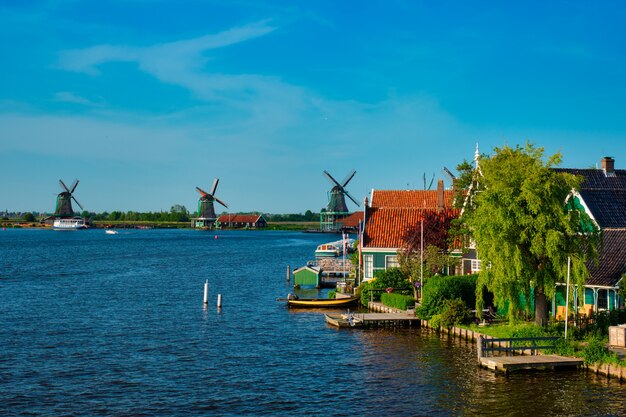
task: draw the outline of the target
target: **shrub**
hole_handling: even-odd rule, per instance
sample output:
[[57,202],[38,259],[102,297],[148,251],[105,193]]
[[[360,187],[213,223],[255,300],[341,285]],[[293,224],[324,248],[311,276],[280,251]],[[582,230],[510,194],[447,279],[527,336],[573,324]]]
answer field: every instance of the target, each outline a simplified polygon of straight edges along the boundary
[[415,301],[413,296],[406,295],[394,293],[383,293],[381,296],[381,302],[386,306],[403,310],[406,310],[410,307],[414,306]]
[[441,315],[437,314],[435,314],[430,318],[429,323],[430,327],[433,328],[437,329],[437,328],[441,327]]
[[563,338],[559,338],[555,343],[555,348],[553,352],[547,351],[545,353],[555,353],[562,356],[569,356],[571,357],[576,355],[576,351],[577,345],[570,341],[566,340]]
[[454,300],[449,300],[445,301],[444,306],[440,314],[441,320],[441,326],[449,328],[457,325],[462,324],[469,322],[471,316],[469,310],[466,306],[465,302],[459,298]]
[[446,301],[449,300],[461,299],[467,307],[474,308],[476,301],[476,291],[477,275],[469,275],[465,276],[435,276],[428,279],[423,288],[423,293],[422,304],[418,311],[418,315],[425,319],[430,319],[433,315],[441,313]]
[[603,340],[599,337],[593,336],[587,339],[587,344],[583,351],[583,356],[585,364],[589,365],[594,363],[600,364],[606,362],[610,359],[611,354],[605,346]]
[[331,299],[335,299],[336,297],[336,290],[332,290],[328,292],[328,298]]
[[374,278],[360,285],[359,289],[361,304],[366,307],[371,298],[374,301],[380,301],[381,291],[371,292],[372,289],[379,290],[384,290],[387,288],[393,288],[401,292],[405,291],[412,294],[411,284],[399,268],[392,268],[378,272]]

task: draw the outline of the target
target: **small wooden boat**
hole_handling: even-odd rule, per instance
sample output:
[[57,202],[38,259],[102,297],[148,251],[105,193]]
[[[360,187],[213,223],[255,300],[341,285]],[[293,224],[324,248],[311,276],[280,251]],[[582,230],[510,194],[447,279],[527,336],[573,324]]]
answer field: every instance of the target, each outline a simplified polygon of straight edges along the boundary
[[355,327],[362,327],[364,324],[363,320],[357,316],[347,313],[349,314],[325,314],[325,322],[332,326],[341,328],[346,327],[350,328]]
[[288,298],[287,301],[289,307],[312,308],[341,308],[356,305],[358,299],[354,297],[347,298],[336,298],[332,299],[328,298],[325,299],[321,298]]
[[333,243],[327,243],[318,246],[315,251],[316,258],[326,258],[330,257],[334,258],[340,255],[340,248]]

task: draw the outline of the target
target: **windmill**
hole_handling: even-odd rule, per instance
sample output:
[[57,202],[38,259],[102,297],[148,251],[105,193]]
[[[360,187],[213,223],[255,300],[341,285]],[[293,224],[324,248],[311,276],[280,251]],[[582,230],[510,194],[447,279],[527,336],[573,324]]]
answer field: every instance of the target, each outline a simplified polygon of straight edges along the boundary
[[65,183],[61,180],[58,181],[63,191],[57,195],[57,199],[55,212],[53,217],[63,218],[74,217],[74,212],[72,207],[71,200],[73,199],[76,204],[83,210],[85,209],[83,207],[73,195],[79,181],[75,180],[70,188],[67,187]]
[[329,194],[329,200],[327,212],[338,213],[349,213],[344,196],[348,196],[358,207],[359,204],[348,192],[345,188],[354,176],[356,174],[355,170],[348,174],[346,178],[340,183],[335,180],[325,169],[323,172],[332,184],[334,184]]
[[227,204],[218,199],[215,195],[216,190],[219,182],[219,178],[215,178],[212,185],[210,194],[200,188],[196,186],[196,190],[201,194],[201,196],[198,202],[198,218],[201,219],[214,220],[217,218],[215,212],[214,205],[214,201],[216,201],[226,208],[228,208]]

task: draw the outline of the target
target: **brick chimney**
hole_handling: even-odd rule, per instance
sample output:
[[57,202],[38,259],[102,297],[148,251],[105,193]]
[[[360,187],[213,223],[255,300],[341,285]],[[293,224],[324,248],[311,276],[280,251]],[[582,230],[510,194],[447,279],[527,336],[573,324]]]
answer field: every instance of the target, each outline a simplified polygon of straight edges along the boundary
[[444,181],[441,179],[438,180],[437,189],[437,210],[439,211],[443,210],[444,206]]
[[613,177],[615,176],[614,163],[615,162],[613,158],[608,156],[606,156],[601,160],[602,168],[604,172],[606,177]]

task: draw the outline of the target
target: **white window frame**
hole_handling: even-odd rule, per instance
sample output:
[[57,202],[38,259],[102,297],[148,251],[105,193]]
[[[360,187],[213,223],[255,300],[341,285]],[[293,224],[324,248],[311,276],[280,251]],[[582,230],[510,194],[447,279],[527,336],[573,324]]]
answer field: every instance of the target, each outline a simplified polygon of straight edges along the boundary
[[471,262],[471,272],[473,273],[477,273],[481,271],[481,267],[482,267],[480,259],[472,259]]
[[364,254],[363,257],[364,279],[368,280],[373,278],[374,266],[374,256],[370,254]]
[[386,255],[385,258],[385,268],[388,269],[394,267],[399,267],[398,259],[397,255]]

